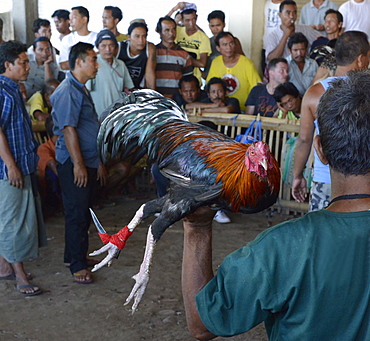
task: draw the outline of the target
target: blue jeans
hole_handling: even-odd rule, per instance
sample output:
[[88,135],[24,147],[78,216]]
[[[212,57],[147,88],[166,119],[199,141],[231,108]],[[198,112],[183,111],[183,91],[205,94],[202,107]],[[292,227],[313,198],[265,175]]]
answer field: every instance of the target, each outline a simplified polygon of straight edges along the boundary
[[57,168],[59,180],[65,212],[65,242],[64,263],[70,263],[70,270],[72,274],[76,272],[87,268],[87,263],[86,258],[88,250],[88,231],[91,220],[91,216],[88,207],[92,207],[96,189],[97,168],[87,168],[88,176],[88,182],[86,187],[77,187],[74,183],[73,163],[70,158],[63,164],[58,164]]

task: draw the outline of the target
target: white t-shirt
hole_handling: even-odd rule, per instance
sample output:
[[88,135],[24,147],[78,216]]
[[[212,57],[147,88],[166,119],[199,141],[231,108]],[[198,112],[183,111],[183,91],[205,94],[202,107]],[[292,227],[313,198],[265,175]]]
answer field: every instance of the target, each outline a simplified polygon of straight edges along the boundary
[[273,0],[267,0],[265,5],[264,14],[265,18],[264,25],[263,48],[265,49],[265,42],[267,37],[274,29],[280,25],[281,21],[280,17],[278,15],[279,11],[280,3],[275,4],[271,1]]
[[78,43],[79,42],[89,43],[95,46],[96,36],[97,38],[97,33],[91,31],[88,35],[84,36],[81,36],[75,31],[67,35],[62,39],[60,52],[59,63],[63,62],[68,61],[69,54],[71,47]]
[[346,2],[339,7],[339,10],[343,16],[343,26],[345,29],[345,31],[355,30],[365,32],[370,38],[370,0],[365,0],[361,3],[357,3],[353,0],[351,0]]

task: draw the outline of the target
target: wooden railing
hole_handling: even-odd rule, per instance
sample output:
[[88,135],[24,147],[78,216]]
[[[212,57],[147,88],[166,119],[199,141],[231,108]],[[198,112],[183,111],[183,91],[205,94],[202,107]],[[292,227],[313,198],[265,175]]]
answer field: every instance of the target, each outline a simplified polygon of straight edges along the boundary
[[[297,136],[299,132],[299,120],[293,120],[254,116],[252,115],[245,115],[214,113],[198,113],[195,109],[193,113],[188,114],[188,117],[191,122],[210,121],[217,125],[219,131],[233,138],[242,132],[242,128],[248,128],[254,119],[262,121],[263,139],[269,146],[280,166],[282,175],[284,171],[284,165],[286,146],[286,142],[289,137]],[[278,200],[274,207],[280,211],[289,214],[305,214],[308,210],[308,203],[297,203],[291,196],[291,187],[282,181]],[[309,160],[308,164],[312,166],[312,155]]]

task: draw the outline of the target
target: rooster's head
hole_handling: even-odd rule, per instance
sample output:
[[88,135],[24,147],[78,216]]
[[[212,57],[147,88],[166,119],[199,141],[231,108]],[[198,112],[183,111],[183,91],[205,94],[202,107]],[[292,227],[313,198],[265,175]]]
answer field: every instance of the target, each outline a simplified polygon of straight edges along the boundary
[[258,141],[251,144],[248,148],[246,152],[245,160],[245,164],[248,171],[257,173],[258,175],[263,177],[267,176],[267,170],[273,167],[273,157],[271,154],[269,147],[266,143],[262,141]]

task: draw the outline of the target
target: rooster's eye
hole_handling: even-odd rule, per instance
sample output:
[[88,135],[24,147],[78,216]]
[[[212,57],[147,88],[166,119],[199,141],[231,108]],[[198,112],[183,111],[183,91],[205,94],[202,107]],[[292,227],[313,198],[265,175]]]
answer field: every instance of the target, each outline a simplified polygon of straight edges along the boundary
[[255,154],[255,152],[254,151],[250,151],[249,155],[250,154],[252,156],[256,155]]

